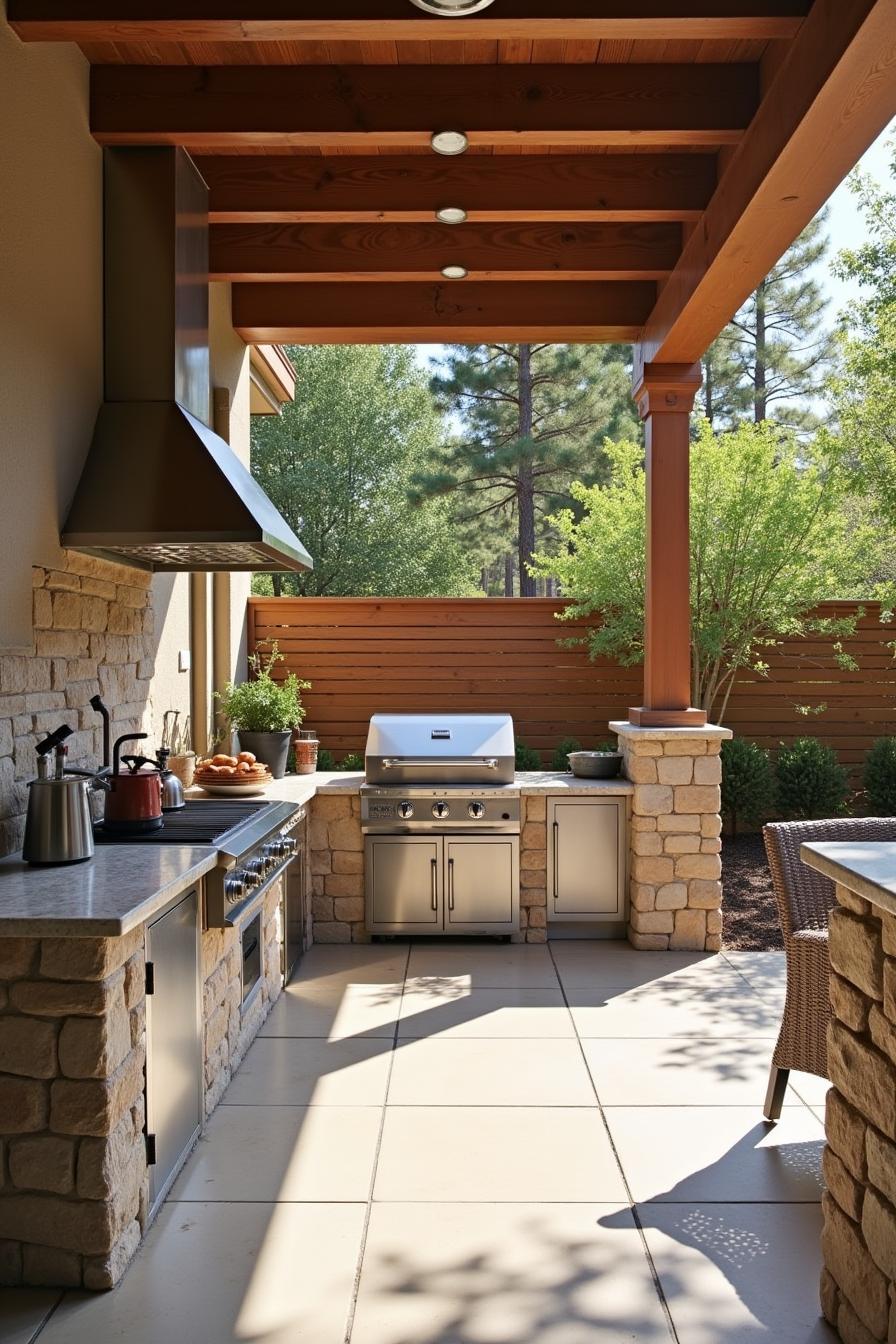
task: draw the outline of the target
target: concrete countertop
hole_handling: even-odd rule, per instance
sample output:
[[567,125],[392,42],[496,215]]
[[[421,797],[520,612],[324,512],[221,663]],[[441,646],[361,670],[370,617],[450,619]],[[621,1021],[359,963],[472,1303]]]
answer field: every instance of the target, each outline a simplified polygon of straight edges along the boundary
[[800,856],[805,863],[862,898],[889,913],[896,915],[896,842],[818,842],[801,845]]
[[[118,937],[152,918],[169,900],[205,875],[216,864],[213,847],[140,844],[98,846],[94,858],[84,863],[54,867],[32,867],[16,856],[0,861],[0,937]],[[624,778],[605,780],[578,779],[568,773],[519,772],[513,784],[502,786],[506,793],[627,796],[634,786]],[[317,795],[357,795],[365,779],[361,773],[332,772],[305,776],[290,776],[271,784],[262,796],[267,800],[306,804]],[[205,795],[196,787],[188,795],[199,800]]]
[[82,863],[40,868],[26,864],[17,856],[0,861],[0,937],[117,937],[144,923],[167,904],[170,899],[196,882],[215,865],[216,851],[210,847],[134,844],[97,846],[95,857]]

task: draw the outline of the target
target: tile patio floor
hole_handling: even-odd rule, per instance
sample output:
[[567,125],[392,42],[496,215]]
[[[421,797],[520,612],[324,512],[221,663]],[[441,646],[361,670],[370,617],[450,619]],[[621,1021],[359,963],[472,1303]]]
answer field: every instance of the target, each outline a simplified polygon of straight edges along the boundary
[[8,1290],[0,1295],[0,1340],[10,1344],[221,1344],[598,1344],[749,1344],[820,1344],[835,1337],[818,1318],[819,1210],[824,1082],[797,1076],[780,1124],[765,1125],[760,1111],[783,987],[782,954],[636,953],[623,944],[563,942],[544,946],[445,944],[312,949],[263,1029],[119,1289],[101,1296]]

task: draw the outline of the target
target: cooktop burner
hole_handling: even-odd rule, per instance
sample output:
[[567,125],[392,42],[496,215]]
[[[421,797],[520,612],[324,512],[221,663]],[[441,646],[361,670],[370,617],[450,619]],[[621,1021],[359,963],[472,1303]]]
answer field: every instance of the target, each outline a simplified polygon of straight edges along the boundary
[[205,801],[193,799],[187,801],[183,809],[164,813],[162,827],[154,831],[134,834],[110,833],[99,822],[94,829],[95,843],[100,844],[216,844],[230,831],[263,809],[270,806],[268,802],[243,800],[213,800]]

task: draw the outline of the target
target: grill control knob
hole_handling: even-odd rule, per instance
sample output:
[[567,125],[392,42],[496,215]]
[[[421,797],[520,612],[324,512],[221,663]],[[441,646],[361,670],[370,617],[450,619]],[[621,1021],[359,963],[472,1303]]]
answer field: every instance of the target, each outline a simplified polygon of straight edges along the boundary
[[485,805],[481,802],[472,801],[468,806],[468,814],[471,819],[478,820],[484,818],[486,809]]
[[289,857],[293,855],[297,852],[298,846],[296,839],[288,837],[282,837],[280,841],[282,857]]
[[254,889],[260,885],[264,879],[265,873],[265,867],[264,860],[260,858],[254,858],[247,863],[245,871],[245,880],[250,889]]
[[246,893],[246,885],[243,874],[239,872],[225,878],[224,887],[225,898],[228,904],[232,905],[237,903],[242,900]]
[[397,812],[400,818],[404,820],[409,820],[413,818],[414,814],[414,810],[413,803],[407,801],[403,801],[398,804]]
[[265,845],[262,856],[265,866],[265,871],[269,873],[277,867],[282,853],[281,842],[275,840]]
[[443,801],[436,801],[432,807],[432,814],[435,819],[439,820],[443,820],[449,817],[450,813],[450,809],[448,803]]

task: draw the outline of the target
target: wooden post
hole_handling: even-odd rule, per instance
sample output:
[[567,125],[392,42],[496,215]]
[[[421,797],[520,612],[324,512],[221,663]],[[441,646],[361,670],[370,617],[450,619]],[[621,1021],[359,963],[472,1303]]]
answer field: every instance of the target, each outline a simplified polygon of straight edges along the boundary
[[700,365],[646,364],[636,378],[634,396],[646,429],[646,552],[644,705],[629,709],[629,722],[644,727],[700,727],[706,724],[706,713],[691,706],[689,503],[689,417],[701,380]]

